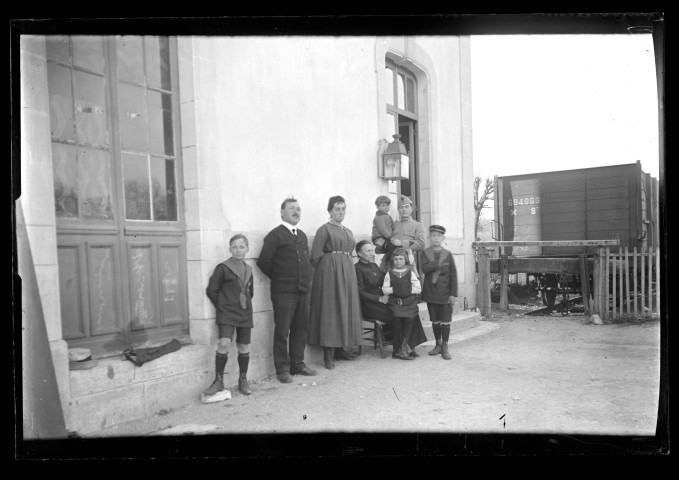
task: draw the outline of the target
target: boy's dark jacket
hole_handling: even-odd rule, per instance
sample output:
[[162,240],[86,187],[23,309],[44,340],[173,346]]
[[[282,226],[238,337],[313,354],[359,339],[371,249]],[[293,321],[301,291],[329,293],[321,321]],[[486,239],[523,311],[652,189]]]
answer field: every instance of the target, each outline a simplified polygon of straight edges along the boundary
[[[433,248],[428,247],[420,257],[424,278],[421,297],[423,301],[430,303],[442,304],[449,303],[449,297],[453,296],[457,297],[457,275],[454,260],[451,252],[445,249],[441,249],[441,263],[435,259]],[[434,274],[439,269],[438,279],[435,284],[432,281]]]
[[305,293],[310,291],[313,269],[309,259],[309,245],[305,233],[297,228],[297,236],[293,235],[284,225],[279,225],[267,234],[264,239],[264,243],[256,265],[271,279],[271,293]]
[[[210,278],[206,289],[206,293],[216,309],[216,322],[220,325],[233,325],[239,327],[253,328],[253,317],[252,298],[254,294],[254,280],[252,275],[250,275],[246,286],[247,295],[245,295],[245,309],[241,305],[241,287],[238,276],[223,262],[218,265]],[[246,264],[246,269],[252,268]]]

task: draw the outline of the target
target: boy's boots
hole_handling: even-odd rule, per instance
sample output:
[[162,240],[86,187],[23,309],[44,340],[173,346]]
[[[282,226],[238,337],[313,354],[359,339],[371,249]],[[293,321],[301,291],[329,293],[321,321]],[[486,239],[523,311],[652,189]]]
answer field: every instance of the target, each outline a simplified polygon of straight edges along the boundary
[[442,358],[446,360],[450,360],[452,358],[451,357],[448,350],[448,343],[446,342],[442,342],[441,347],[441,352]]
[[223,382],[223,373],[226,365],[228,361],[228,353],[221,354],[218,350],[215,355],[215,372],[216,374],[215,379],[208,389],[204,391],[204,396],[210,396],[215,394],[218,392],[225,390]]
[[437,338],[435,347],[429,352],[429,355],[434,356],[441,354],[442,351],[441,340]]
[[238,385],[240,392],[244,395],[251,395],[252,393],[246,378],[247,374],[245,373],[240,373],[239,378]]
[[208,389],[205,390],[204,393],[205,396],[211,396],[225,389],[223,382],[223,373],[217,373],[215,379]]

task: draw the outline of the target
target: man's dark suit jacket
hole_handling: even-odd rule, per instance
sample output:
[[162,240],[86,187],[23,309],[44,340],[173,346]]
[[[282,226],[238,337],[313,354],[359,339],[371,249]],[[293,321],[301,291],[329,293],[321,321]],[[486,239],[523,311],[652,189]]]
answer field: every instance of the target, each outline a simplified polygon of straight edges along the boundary
[[267,234],[264,240],[264,244],[257,262],[258,267],[271,279],[271,293],[305,293],[310,291],[313,269],[309,259],[309,247],[307,238],[304,232],[298,229],[295,237],[285,225],[280,225]]

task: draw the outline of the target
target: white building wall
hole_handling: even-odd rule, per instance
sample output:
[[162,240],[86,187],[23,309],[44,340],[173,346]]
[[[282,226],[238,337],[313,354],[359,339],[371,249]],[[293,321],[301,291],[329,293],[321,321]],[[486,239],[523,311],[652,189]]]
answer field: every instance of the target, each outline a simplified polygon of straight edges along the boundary
[[[22,95],[22,199],[59,386],[69,429],[86,433],[153,414],[161,407],[170,408],[195,397],[209,382],[214,360],[214,310],[205,294],[205,286],[216,264],[228,257],[228,240],[234,233],[245,233],[250,239],[249,263],[255,267],[255,323],[249,376],[255,380],[275,373],[271,356],[273,326],[268,280],[255,265],[265,233],[280,223],[280,202],[293,193],[303,205],[300,227],[313,239],[314,233],[328,218],[326,207],[329,196],[340,194],[348,201],[345,225],[353,231],[357,240],[370,237],[375,198],[390,191],[387,182],[378,177],[378,148],[387,135],[383,91],[385,53],[401,56],[418,76],[420,104],[420,132],[421,213],[425,226],[438,222],[448,229],[447,247],[455,253],[461,294],[473,307],[474,267],[471,245],[473,228],[471,146],[471,120],[468,37],[179,37],[180,108],[187,257],[190,332],[194,345],[155,361],[147,375],[137,374],[130,363],[111,357],[92,370],[68,372],[67,344],[61,337],[57,258],[44,39],[28,39],[21,45]],[[228,362],[225,383],[234,384],[237,377],[237,361]],[[110,402],[111,394],[130,405],[124,412]],[[307,361],[321,358],[320,349],[307,348]]]
[[[23,211],[47,333],[53,360],[62,405],[68,405],[70,396],[67,343],[62,339],[56,233],[52,169],[51,141],[45,43],[43,37],[26,35],[20,38],[20,75],[21,177],[19,202]],[[69,412],[65,410],[65,418],[68,423]]]

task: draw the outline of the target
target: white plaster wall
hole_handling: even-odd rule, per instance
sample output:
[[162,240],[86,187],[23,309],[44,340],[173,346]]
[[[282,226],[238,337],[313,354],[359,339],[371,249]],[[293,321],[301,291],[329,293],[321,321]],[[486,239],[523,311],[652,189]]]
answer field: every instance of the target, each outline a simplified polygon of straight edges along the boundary
[[[339,194],[347,200],[346,224],[359,239],[370,235],[376,195],[388,193],[388,183],[377,176],[377,154],[384,114],[379,88],[382,75],[376,56],[376,43],[383,42],[390,49],[413,57],[429,76],[426,89],[428,133],[420,140],[422,168],[430,169],[419,211],[429,213],[432,223],[443,223],[448,229],[449,248],[459,256],[458,273],[467,297],[473,294],[474,277],[470,241],[464,237],[472,221],[471,184],[470,112],[465,110],[471,94],[463,80],[468,73],[468,39],[453,37],[230,37],[195,37],[180,40],[180,69],[182,104],[182,129],[191,131],[184,136],[186,192],[191,318],[212,321],[214,313],[204,294],[204,286],[215,264],[228,257],[228,238],[235,233],[245,233],[251,240],[250,263],[254,266],[264,235],[280,222],[279,205],[286,196],[295,195],[303,205],[300,226],[310,237],[328,218],[326,207],[329,196]],[[265,276],[260,296],[256,290],[255,312],[271,310]],[[188,52],[182,67],[182,52]],[[188,76],[187,65],[194,71]]]
[[[191,329],[191,337],[198,343],[211,344],[215,342],[214,309],[205,295],[205,286],[216,264],[228,257],[228,240],[234,233],[245,233],[251,242],[247,262],[254,267],[255,278],[253,350],[270,357],[273,326],[268,280],[255,265],[265,234],[280,223],[280,204],[289,194],[298,198],[302,207],[302,219],[299,225],[312,240],[315,232],[328,218],[326,207],[329,196],[340,194],[347,200],[346,225],[359,239],[370,235],[375,208],[373,199],[387,191],[387,183],[377,177],[377,151],[380,137],[378,133],[374,39],[319,37],[195,37],[179,39],[181,93]],[[262,358],[265,364],[258,369],[262,375],[274,373],[272,359]],[[308,348],[307,360],[321,355],[314,348]]]
[[386,191],[387,185],[376,176],[376,153],[380,137],[377,130],[376,82],[372,54],[374,39],[359,37],[286,37],[244,38],[218,38],[215,48],[219,84],[215,85],[215,101],[224,112],[219,127],[222,133],[215,162],[219,163],[218,177],[222,186],[222,207],[228,214],[233,231],[265,232],[280,222],[279,205],[286,196],[293,194],[301,201],[302,209],[300,228],[311,234],[328,219],[326,208],[329,196],[340,194],[347,200],[346,226],[358,234],[370,234],[374,212],[374,198]]

